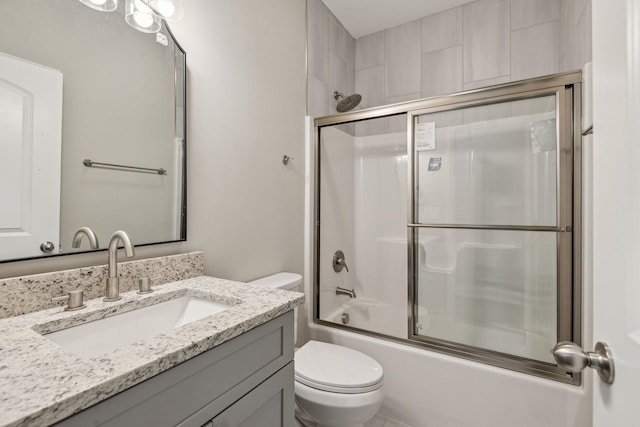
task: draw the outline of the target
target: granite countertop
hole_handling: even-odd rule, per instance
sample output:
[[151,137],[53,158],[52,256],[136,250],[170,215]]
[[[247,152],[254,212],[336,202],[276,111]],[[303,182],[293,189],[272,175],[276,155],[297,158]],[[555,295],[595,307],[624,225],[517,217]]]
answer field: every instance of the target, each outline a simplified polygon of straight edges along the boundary
[[[0,426],[47,426],[89,407],[151,377],[229,340],[290,310],[303,302],[304,296],[300,293],[267,288],[204,276],[163,284],[150,294],[139,295],[135,291],[121,294],[123,298],[116,302],[103,302],[101,298],[86,301],[87,308],[77,311],[65,311],[60,307],[0,320]],[[50,332],[185,295],[189,295],[229,305],[226,310],[169,331],[152,338],[122,347],[110,353],[90,358],[83,358],[67,352],[40,334]]]

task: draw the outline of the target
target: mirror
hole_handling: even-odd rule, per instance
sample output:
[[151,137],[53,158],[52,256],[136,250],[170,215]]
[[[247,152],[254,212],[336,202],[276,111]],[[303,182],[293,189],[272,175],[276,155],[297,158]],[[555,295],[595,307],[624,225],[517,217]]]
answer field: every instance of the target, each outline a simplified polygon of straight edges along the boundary
[[86,235],[81,236],[79,248],[73,248],[74,233],[83,227],[89,227],[96,235],[100,249],[106,248],[111,234],[120,229],[127,231],[136,246],[186,239],[185,166],[185,54],[164,23],[159,34],[143,34],[126,25],[122,1],[117,11],[106,13],[90,9],[77,0],[0,0],[0,191],[3,201],[0,217],[0,262],[93,250]]

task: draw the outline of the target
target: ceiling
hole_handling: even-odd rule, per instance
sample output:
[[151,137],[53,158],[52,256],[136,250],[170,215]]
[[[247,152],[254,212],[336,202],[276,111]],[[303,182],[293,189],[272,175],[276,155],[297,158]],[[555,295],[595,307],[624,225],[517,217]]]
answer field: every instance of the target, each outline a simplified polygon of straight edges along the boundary
[[353,0],[322,0],[355,39],[386,29],[415,20],[419,18],[437,13],[474,1],[473,0]]

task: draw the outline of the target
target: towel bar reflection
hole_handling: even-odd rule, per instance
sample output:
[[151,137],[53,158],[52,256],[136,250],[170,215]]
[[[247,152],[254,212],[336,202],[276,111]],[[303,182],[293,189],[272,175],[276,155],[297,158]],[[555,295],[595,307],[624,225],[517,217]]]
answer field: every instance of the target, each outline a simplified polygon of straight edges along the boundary
[[151,172],[156,173],[160,175],[167,175],[167,171],[163,168],[149,168],[108,163],[95,162],[89,159],[84,159],[83,162],[84,166],[88,167],[92,167],[96,166],[99,167],[114,168],[117,170],[126,170],[144,172]]

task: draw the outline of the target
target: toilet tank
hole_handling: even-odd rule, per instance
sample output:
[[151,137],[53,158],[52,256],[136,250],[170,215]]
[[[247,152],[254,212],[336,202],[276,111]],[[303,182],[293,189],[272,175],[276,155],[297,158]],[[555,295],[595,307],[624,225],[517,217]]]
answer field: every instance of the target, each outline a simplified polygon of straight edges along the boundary
[[302,283],[302,277],[300,274],[285,272],[282,272],[251,281],[246,283],[260,286],[295,291],[299,291]]
[[[254,285],[262,286],[275,289],[279,289],[302,292],[302,277],[300,274],[285,272],[281,272],[275,274],[251,281],[246,283]],[[294,310],[294,344],[298,345],[298,309],[297,306]]]

